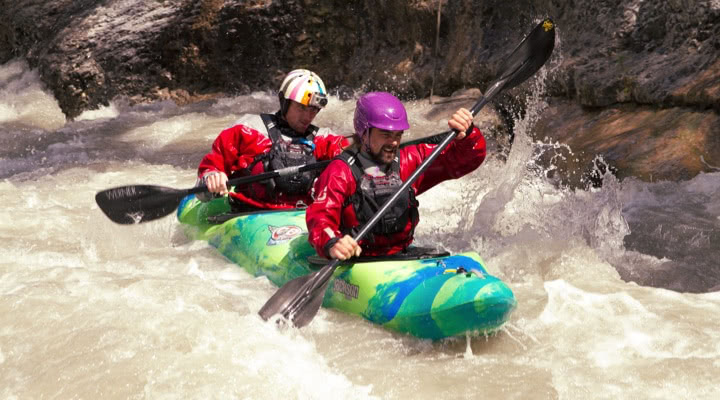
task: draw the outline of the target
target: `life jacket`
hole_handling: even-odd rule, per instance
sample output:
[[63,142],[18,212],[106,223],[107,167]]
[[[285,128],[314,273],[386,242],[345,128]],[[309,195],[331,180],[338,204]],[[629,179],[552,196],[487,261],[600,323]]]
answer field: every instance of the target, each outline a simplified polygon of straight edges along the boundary
[[[272,142],[272,146],[270,151],[255,158],[254,162],[248,167],[251,171],[257,162],[262,162],[265,172],[274,171],[288,167],[299,166],[316,162],[314,151],[315,145],[313,140],[318,130],[316,126],[310,125],[304,136],[293,137],[289,143],[283,139],[281,128],[287,124],[279,121],[278,115],[269,114],[260,114],[261,118],[267,129],[268,135]],[[264,181],[268,195],[275,197],[280,193],[291,195],[305,194],[309,192],[313,183],[320,171],[316,170],[289,176],[282,176]]]
[[[345,162],[350,168],[356,183],[356,191],[346,201],[342,208],[352,204],[357,219],[360,225],[367,223],[385,203],[389,199],[394,195],[403,183],[400,176],[400,165],[397,156],[392,162],[389,169],[389,174],[382,176],[372,176],[365,173],[365,169],[372,165],[364,165],[358,152],[346,150],[335,158]],[[413,187],[409,187],[387,211],[370,232],[376,234],[385,236],[404,232],[409,221],[412,221],[413,228],[419,222],[418,204]],[[349,231],[343,233],[355,233]]]

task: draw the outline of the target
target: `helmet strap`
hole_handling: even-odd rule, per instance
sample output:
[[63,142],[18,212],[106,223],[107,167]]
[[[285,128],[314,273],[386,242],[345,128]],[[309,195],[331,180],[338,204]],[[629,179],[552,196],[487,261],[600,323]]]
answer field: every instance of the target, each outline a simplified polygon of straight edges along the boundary
[[284,96],[282,92],[278,92],[278,96],[280,104],[280,116],[284,119],[285,119],[287,111],[288,111],[290,104],[290,103]]
[[367,128],[364,133],[360,138],[361,145],[361,149],[367,153],[367,154],[371,154],[370,137],[371,132],[371,128]]

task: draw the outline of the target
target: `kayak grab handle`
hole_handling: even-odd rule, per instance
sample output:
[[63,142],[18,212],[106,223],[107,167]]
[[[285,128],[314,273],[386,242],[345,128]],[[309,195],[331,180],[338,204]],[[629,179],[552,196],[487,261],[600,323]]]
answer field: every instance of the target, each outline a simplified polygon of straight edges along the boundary
[[485,274],[481,271],[477,269],[474,268],[469,271],[466,270],[462,267],[460,267],[456,269],[446,269],[442,272],[445,273],[465,274],[465,276],[469,278],[470,277],[474,274],[476,276],[481,279],[485,279]]

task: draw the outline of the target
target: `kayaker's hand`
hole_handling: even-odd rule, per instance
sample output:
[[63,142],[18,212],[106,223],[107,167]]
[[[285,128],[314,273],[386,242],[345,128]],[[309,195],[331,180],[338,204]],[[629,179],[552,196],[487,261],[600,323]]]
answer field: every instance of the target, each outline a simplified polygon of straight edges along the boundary
[[464,108],[459,108],[455,113],[449,121],[448,119],[448,126],[452,129],[459,131],[456,137],[456,141],[465,138],[467,129],[471,126],[473,122],[473,118],[472,113],[468,110]]
[[222,196],[228,193],[227,183],[228,179],[227,175],[223,172],[217,171],[211,171],[204,175],[203,178],[205,184],[208,188],[209,192],[218,194]]
[[330,257],[336,259],[342,260],[346,260],[353,256],[359,256],[362,250],[356,241],[349,235],[346,235],[339,240],[330,248],[329,253]]

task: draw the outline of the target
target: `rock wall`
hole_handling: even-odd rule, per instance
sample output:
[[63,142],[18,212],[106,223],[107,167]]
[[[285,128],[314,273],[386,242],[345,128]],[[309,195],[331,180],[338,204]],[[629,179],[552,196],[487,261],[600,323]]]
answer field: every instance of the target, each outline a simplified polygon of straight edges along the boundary
[[[579,159],[567,168],[585,171],[598,153],[614,166],[621,177],[631,175],[647,179],[684,179],[720,165],[720,117],[720,0],[533,0],[452,0],[442,2],[438,52],[434,51],[439,0],[285,0],[1,0],[0,5],[0,64],[21,57],[38,70],[69,119],[121,95],[139,102],[171,97],[179,103],[275,87],[290,68],[307,67],[317,71],[331,89],[343,95],[355,90],[388,89],[405,98],[426,98],[432,86],[435,94],[446,96],[461,88],[483,88],[495,76],[499,62],[543,16],[552,16],[558,27],[558,45],[550,63],[547,90],[550,106],[533,134],[569,142]],[[505,114],[523,110],[524,88],[519,87],[499,103]],[[562,179],[579,184],[574,173]]]

